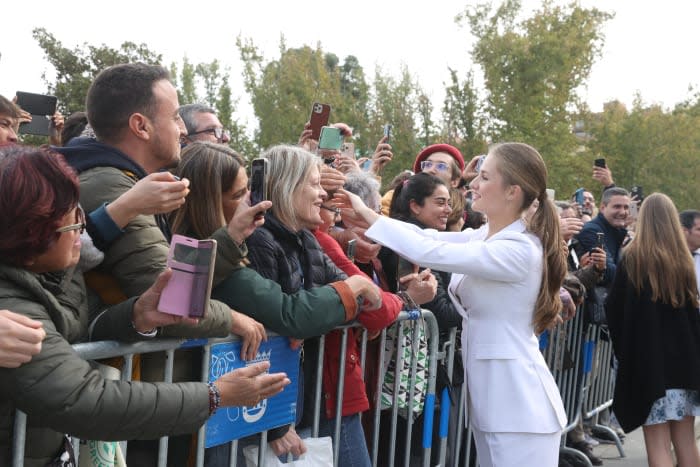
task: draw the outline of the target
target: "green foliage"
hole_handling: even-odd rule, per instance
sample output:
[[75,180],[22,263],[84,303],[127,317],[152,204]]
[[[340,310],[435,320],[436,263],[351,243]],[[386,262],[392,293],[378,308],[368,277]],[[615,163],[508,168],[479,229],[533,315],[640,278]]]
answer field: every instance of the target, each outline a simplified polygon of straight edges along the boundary
[[493,141],[524,141],[537,148],[547,163],[553,187],[558,190],[570,191],[575,185],[575,180],[584,166],[576,155],[578,142],[572,131],[573,121],[579,102],[577,91],[585,82],[595,59],[599,56],[603,44],[602,25],[613,16],[594,8],[584,9],[574,3],[567,6],[553,6],[551,1],[544,1],[540,10],[529,18],[517,22],[521,4],[519,0],[506,0],[492,14],[490,5],[483,4],[466,11],[459,19],[467,22],[476,38],[472,54],[476,62],[482,67],[487,93],[485,110],[490,122],[488,133]]
[[110,48],[103,44],[99,46],[84,44],[73,49],[67,48],[50,33],[43,28],[34,28],[33,36],[43,50],[46,59],[55,71],[55,78],[50,79],[50,75],[45,72],[41,75],[47,85],[48,93],[58,96],[59,110],[66,116],[74,112],[85,110],[85,98],[90,84],[97,73],[106,67],[121,63],[140,61],[145,63],[158,64],[162,59],[161,55],[150,51],[145,44],[136,44],[128,41],[121,44],[119,49]]
[[446,93],[442,111],[443,119],[443,133],[441,137],[442,141],[457,147],[467,160],[476,155],[487,153],[487,142],[485,136],[485,118],[477,90],[474,85],[473,75],[470,71],[462,83],[455,70],[450,69],[451,83],[446,88]]
[[700,105],[700,100],[697,95],[692,99],[680,104],[672,111],[666,111],[658,105],[645,105],[640,96],[636,98],[631,112],[618,102],[611,102],[605,105],[603,114],[589,116],[590,140],[589,145],[592,151],[605,157],[613,173],[616,184],[628,188],[640,184],[647,194],[657,191],[665,193],[673,199],[679,209],[696,208],[700,193],[700,187],[697,182],[700,178],[700,114],[696,111]]

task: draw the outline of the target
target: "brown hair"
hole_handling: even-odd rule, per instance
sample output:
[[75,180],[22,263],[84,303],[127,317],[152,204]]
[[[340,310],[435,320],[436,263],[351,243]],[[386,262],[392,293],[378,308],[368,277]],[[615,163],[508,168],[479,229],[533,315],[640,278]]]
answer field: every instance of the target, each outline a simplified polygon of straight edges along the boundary
[[639,294],[646,283],[650,287],[652,300],[672,305],[676,308],[684,307],[689,302],[693,307],[698,308],[698,292],[693,259],[685,240],[676,207],[669,197],[661,193],[653,193],[644,200],[637,219],[634,240],[624,249],[622,259],[631,282]]
[[552,325],[562,308],[559,292],[564,280],[567,270],[566,260],[561,244],[559,217],[552,201],[548,199],[546,192],[547,180],[547,170],[541,155],[531,146],[521,143],[505,143],[494,146],[490,151],[490,156],[496,156],[498,164],[497,168],[502,176],[505,184],[519,186],[523,194],[523,203],[520,209],[522,213],[537,199],[539,206],[529,221],[528,229],[540,239],[543,249],[542,281],[536,304],[533,322],[536,332],[540,333]]
[[187,145],[183,150],[176,174],[181,178],[187,178],[195,189],[186,198],[184,204],[170,215],[170,222],[173,233],[192,236],[201,239],[209,237],[218,229],[226,224],[223,211],[222,194],[231,188],[237,177],[240,170],[245,170],[244,162],[241,156],[232,149],[224,145],[202,141],[197,141]]

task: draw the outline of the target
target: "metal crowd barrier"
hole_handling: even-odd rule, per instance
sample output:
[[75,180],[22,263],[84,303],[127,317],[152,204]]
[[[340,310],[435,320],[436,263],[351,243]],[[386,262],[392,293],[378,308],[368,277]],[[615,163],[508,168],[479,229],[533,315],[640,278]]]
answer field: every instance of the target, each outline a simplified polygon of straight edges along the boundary
[[604,431],[615,443],[621,458],[626,456],[620,440],[616,432],[607,426],[597,423],[598,417],[601,412],[611,406],[614,394],[615,382],[615,371],[613,367],[613,360],[614,356],[612,344],[607,327],[603,325],[590,325],[587,331],[584,346],[584,352],[586,356],[585,396],[583,400],[582,414],[586,418],[594,418],[595,422],[594,428],[600,431]]
[[[207,381],[209,374],[210,348],[214,344],[239,340],[235,335],[225,339],[203,339],[192,341],[181,339],[160,339],[129,344],[112,341],[106,341],[78,344],[72,346],[83,359],[92,360],[123,356],[124,362],[121,372],[121,380],[131,380],[134,355],[165,351],[164,382],[172,382],[175,349],[203,347],[201,381]],[[428,366],[427,389],[424,398],[424,409],[425,418],[422,443],[422,466],[429,466],[432,444],[433,420],[438,352],[438,327],[434,316],[426,310],[402,311],[396,322],[411,322],[410,331],[414,337],[413,342],[417,342],[418,322],[423,321],[428,342]],[[384,380],[380,370],[374,403],[372,443],[368,443],[373,466],[382,465],[393,465],[396,430],[398,415],[397,404],[393,403],[391,428],[392,438],[389,464],[377,458],[378,448],[381,387]],[[26,431],[26,415],[17,410],[15,421],[12,452],[12,467],[22,467],[24,462],[24,450]],[[324,335],[319,342],[319,358],[317,363],[316,388],[306,388],[313,391],[315,403],[312,436],[318,436],[322,400],[321,393],[323,362]],[[345,366],[345,359],[341,357],[340,362],[335,421],[335,439],[337,439],[341,424]],[[196,452],[196,466],[204,466],[205,426],[199,429]],[[158,467],[167,466],[168,436],[159,440]],[[361,347],[361,366],[366,374],[367,331],[363,329]],[[341,343],[341,355],[346,354],[348,329],[358,325],[354,324],[335,328],[343,332]],[[383,368],[386,329],[381,332],[378,368]],[[238,441],[231,441],[230,466],[236,466]],[[412,412],[414,387],[412,382],[409,388],[407,413]],[[411,445],[411,417],[409,416],[404,447]],[[416,359],[410,361],[411,381],[415,381]],[[119,444],[126,459],[128,444],[125,440]],[[410,449],[407,449],[403,465],[409,466]],[[259,463],[264,462],[265,450],[259,449]],[[261,432],[260,447],[266,443],[266,432]],[[337,466],[338,446],[334,442],[334,461]],[[394,397],[398,394],[399,378],[395,378]],[[75,454],[79,455],[78,440],[74,440]],[[397,362],[396,368],[401,368],[401,362]],[[401,344],[400,333],[397,342]],[[444,457],[444,444],[441,448]],[[401,356],[400,347],[397,354]]]
[[[561,450],[578,456],[586,463],[590,463],[581,452],[566,447],[566,434],[576,426],[582,416],[590,419],[611,405],[614,387],[614,374],[612,368],[612,346],[605,327],[587,325],[580,309],[575,318],[551,331],[543,344],[543,354],[560,390],[569,423],[564,429]],[[428,378],[423,410],[424,420],[420,466],[431,466],[431,452],[436,448],[437,465],[476,466],[478,462],[466,410],[466,387],[455,387],[456,406],[451,403],[447,389],[436,395],[437,361],[442,360],[449,376],[453,375],[454,353],[460,352],[456,329],[452,329],[446,342],[439,348],[439,333],[436,320],[430,311],[401,312],[396,322],[409,322],[413,343],[417,342],[418,323],[422,317],[428,341]],[[362,329],[361,350],[361,367],[366,375],[368,365],[376,365],[378,375],[370,412],[372,431],[366,435],[370,458],[373,466],[415,465],[415,459],[411,459],[411,444],[413,417],[400,414],[396,402],[385,412],[390,412],[390,426],[380,426],[381,398],[387,329],[378,338],[379,350],[376,362],[367,361],[367,331]],[[125,357],[120,379],[130,380],[134,354],[165,352],[164,382],[172,382],[175,349],[199,347],[203,348],[201,381],[206,381],[209,376],[210,345],[238,340],[234,335],[228,338],[191,341],[181,339],[161,339],[128,344],[110,341],[77,344],[73,347],[82,358],[93,360],[119,356]],[[320,336],[319,356],[316,366],[316,388],[305,388],[314,392],[314,416],[311,436],[318,436],[323,401],[321,389],[324,360],[324,336]],[[12,467],[23,466],[26,416],[18,411],[15,420]],[[345,359],[340,358],[339,381],[336,395],[335,440],[340,430],[344,387]],[[199,430],[196,458],[197,467],[204,466],[205,426]],[[159,440],[158,467],[167,466],[168,436]],[[380,457],[379,429],[389,431],[391,441],[383,454],[389,458]],[[352,323],[335,329],[342,331],[341,355],[346,354],[348,329],[360,326]],[[607,427],[597,424],[598,428],[611,434],[623,458],[624,452],[616,433]],[[236,466],[238,442],[232,440],[229,465]],[[399,416],[406,427],[404,440],[397,440]],[[412,413],[414,384],[410,384],[409,389],[407,413]],[[415,358],[409,365],[413,383],[417,371]],[[439,443],[434,449],[432,443],[435,424]],[[259,463],[264,462],[265,450],[259,448]],[[399,378],[395,376],[394,399],[398,393]],[[261,432],[260,446],[267,442],[266,432]],[[125,457],[129,443],[121,442],[122,451]],[[334,442],[334,460],[337,465],[338,445]],[[437,425],[433,418],[439,406]],[[400,326],[397,343],[402,343]],[[403,459],[396,459],[396,452],[403,455]],[[398,361],[395,368],[401,368],[402,362]]]

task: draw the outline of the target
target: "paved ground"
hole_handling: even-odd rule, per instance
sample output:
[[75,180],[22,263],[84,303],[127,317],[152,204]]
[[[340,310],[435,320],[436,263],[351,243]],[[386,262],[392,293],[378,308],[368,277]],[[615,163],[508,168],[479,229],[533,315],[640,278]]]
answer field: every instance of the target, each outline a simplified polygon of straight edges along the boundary
[[[640,428],[631,433],[627,434],[623,444],[623,449],[625,452],[625,457],[621,458],[615,444],[601,444],[593,449],[595,454],[603,459],[604,466],[617,467],[644,467],[648,465],[647,461],[642,429]],[[700,446],[700,420],[696,419],[695,430],[699,448]]]
[[642,467],[647,466],[647,461],[642,429],[640,428],[626,435],[622,446],[625,453],[625,457],[620,457],[620,454],[615,444],[601,444],[593,448],[594,453],[603,460],[604,466],[617,467]]

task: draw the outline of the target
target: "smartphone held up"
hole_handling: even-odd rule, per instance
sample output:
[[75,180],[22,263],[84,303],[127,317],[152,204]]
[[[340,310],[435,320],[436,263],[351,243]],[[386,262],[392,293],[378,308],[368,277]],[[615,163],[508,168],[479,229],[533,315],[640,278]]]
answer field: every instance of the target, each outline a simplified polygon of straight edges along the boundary
[[158,306],[158,310],[164,313],[187,317],[200,318],[204,316],[209,304],[209,298],[211,293],[217,244],[215,240],[209,239],[199,240],[179,235],[173,235],[168,255],[167,264],[172,270],[172,276],[160,295]]
[[331,106],[328,104],[313,102],[309,121],[312,133],[311,138],[317,141],[319,140],[321,132],[321,128],[328,125],[330,116]]

